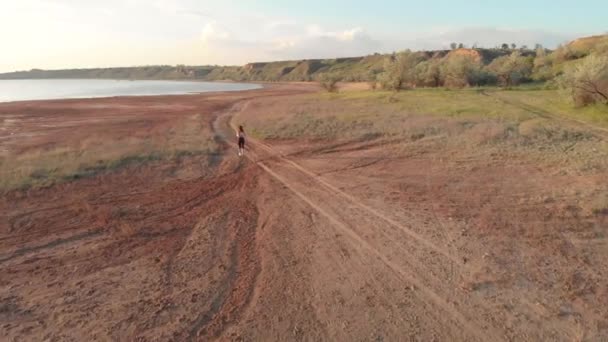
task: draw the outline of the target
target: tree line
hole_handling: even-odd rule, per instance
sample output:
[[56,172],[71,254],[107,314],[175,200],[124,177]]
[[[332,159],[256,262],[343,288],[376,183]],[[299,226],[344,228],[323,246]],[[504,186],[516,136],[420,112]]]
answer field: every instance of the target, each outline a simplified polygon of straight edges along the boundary
[[[368,76],[371,89],[380,88],[386,90],[399,91],[422,87],[435,87],[458,88],[484,86],[497,86],[509,88],[528,82],[543,82],[549,87],[558,87],[568,95],[578,107],[598,103],[608,104],[608,36],[587,51],[579,51],[567,46],[561,46],[552,52],[537,44],[535,51],[519,49],[513,44],[510,52],[493,59],[485,64],[482,57],[476,49],[463,49],[461,44],[452,43],[453,51],[442,57],[428,57],[425,53],[406,50],[386,56],[382,72]],[[320,81],[324,88],[330,91],[336,90],[335,84],[340,78],[324,74]]]

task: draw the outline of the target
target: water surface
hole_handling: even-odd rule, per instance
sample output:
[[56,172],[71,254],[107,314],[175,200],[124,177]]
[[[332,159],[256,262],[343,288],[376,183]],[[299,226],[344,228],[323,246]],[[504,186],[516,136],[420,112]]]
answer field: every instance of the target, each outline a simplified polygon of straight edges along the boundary
[[139,81],[119,80],[79,79],[30,79],[26,80],[0,80],[0,102],[32,100],[76,98],[88,98],[101,97],[126,96],[172,95],[221,91],[236,91],[258,89],[261,85],[251,84],[184,81],[157,81],[143,80]]

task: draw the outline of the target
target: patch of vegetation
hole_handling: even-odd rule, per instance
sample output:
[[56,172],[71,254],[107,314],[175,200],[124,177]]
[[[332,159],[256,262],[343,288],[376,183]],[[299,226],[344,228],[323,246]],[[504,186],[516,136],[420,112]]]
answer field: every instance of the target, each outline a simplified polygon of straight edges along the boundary
[[563,93],[553,90],[541,90],[529,91],[523,90],[518,92],[506,91],[495,93],[502,99],[512,102],[514,106],[519,106],[524,110],[546,116],[557,116],[574,119],[602,127],[608,127],[608,106],[597,104],[578,108],[574,108],[571,104],[563,100]]
[[598,198],[593,205],[592,209],[592,213],[595,215],[604,215],[608,216],[608,195]]
[[71,143],[59,144],[53,149],[35,149],[16,155],[10,155],[2,159],[0,165],[0,190],[6,190],[44,186],[95,176],[103,172],[108,172],[135,165],[159,161],[177,161],[183,158],[192,157],[205,154],[216,153],[218,147],[211,136],[211,132],[199,115],[193,115],[175,120],[170,128],[157,136],[129,137],[118,140],[110,139],[105,139],[101,136],[93,136],[77,144]]
[[525,154],[548,162],[563,163],[571,170],[601,170],[608,167],[608,147],[593,132],[576,124],[572,125],[555,118],[560,117],[578,118],[578,113],[592,108],[574,109],[562,103],[563,112],[558,113],[552,109],[554,104],[559,103],[560,93],[555,90],[492,90],[469,88],[447,91],[442,89],[426,88],[403,92],[383,91],[346,91],[336,94],[323,93],[304,95],[273,103],[252,105],[247,113],[242,113],[238,120],[246,123],[259,139],[307,139],[313,141],[317,139],[356,142],[370,139],[386,139],[391,141],[432,142],[467,148],[479,148]]
[[571,99],[574,104],[578,107],[582,107],[593,104],[599,104],[608,105],[608,56],[592,54],[583,60],[570,67],[566,68],[563,74],[558,79],[558,84]]
[[322,88],[328,92],[333,93],[334,93],[338,91],[338,83],[340,80],[340,78],[334,75],[329,74],[321,76],[319,82]]
[[126,167],[131,165],[144,163],[163,159],[163,156],[157,153],[152,153],[147,155],[133,155],[121,157],[122,158],[116,160],[104,161],[93,166],[86,166],[75,171],[75,172],[67,174],[61,177],[62,180],[70,181],[90,177],[104,171],[111,171]]

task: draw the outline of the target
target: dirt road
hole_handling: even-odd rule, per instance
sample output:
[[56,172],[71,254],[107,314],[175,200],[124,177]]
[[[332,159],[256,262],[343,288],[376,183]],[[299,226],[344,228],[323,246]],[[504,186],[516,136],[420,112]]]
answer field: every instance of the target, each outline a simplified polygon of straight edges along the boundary
[[[249,138],[246,158],[237,157],[232,130],[238,115],[246,115],[250,99],[265,96],[286,96],[311,89],[291,90],[285,93],[268,90],[242,95],[219,95],[207,114],[209,128],[220,145],[219,155],[187,157],[171,164],[161,160],[41,189],[11,192],[3,196],[0,236],[0,264],[3,276],[0,282],[0,336],[9,340],[79,341],[84,340],[155,341],[233,340],[238,341],[539,341],[601,340],[607,337],[605,310],[589,306],[585,299],[563,298],[563,293],[544,283],[582,265],[571,257],[566,268],[560,255],[540,257],[546,246],[530,249],[514,238],[499,241],[472,229],[467,223],[444,214],[438,200],[429,207],[416,189],[407,190],[408,198],[395,182],[409,172],[434,173],[437,166],[421,163],[417,166],[401,164],[421,162],[415,157],[404,160],[387,158],[392,146],[355,143],[311,147],[304,142],[262,142]],[[540,260],[556,267],[554,275],[545,274],[546,269],[529,265]],[[181,117],[179,112],[169,112],[158,122]],[[182,168],[196,170],[185,175],[175,171]],[[542,282],[529,275],[541,271]],[[199,105],[198,97],[182,103]]]
[[[471,291],[464,284],[478,269],[470,260],[474,252],[453,247],[454,235],[459,229],[449,222],[441,222],[435,215],[410,213],[406,221],[381,206],[369,204],[365,196],[361,199],[346,192],[312,170],[305,167],[266,143],[251,138],[247,158],[262,169],[270,179],[265,187],[277,189],[264,191],[271,198],[280,197],[269,209],[261,206],[261,212],[272,211],[278,207],[294,206],[290,214],[281,218],[289,231],[274,232],[280,236],[290,234],[291,249],[275,248],[275,258],[295,260],[293,268],[302,268],[300,282],[312,284],[313,299],[304,299],[316,313],[309,324],[299,326],[295,331],[317,332],[314,338],[325,340],[400,340],[406,337],[415,340],[474,340],[487,341],[516,340],[564,340],[575,339],[582,335],[580,323],[566,323],[558,318],[551,318],[544,312],[535,295],[492,289],[493,285],[481,283],[481,287],[488,286],[488,291]],[[257,326],[245,330],[275,334],[249,335],[252,339],[283,339],[287,337],[268,330],[268,326]],[[489,250],[479,241],[473,241],[466,247],[484,251]],[[342,167],[342,171],[361,167],[356,164]],[[246,111],[247,103],[243,103],[237,111]],[[229,120],[220,116],[218,120]],[[282,291],[278,288],[269,292]],[[277,312],[275,308],[266,310]]]

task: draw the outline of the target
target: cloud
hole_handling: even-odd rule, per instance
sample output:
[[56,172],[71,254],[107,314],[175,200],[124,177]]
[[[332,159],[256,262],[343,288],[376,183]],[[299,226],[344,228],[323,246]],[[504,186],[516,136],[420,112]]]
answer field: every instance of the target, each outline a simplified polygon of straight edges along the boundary
[[284,42],[278,46],[280,48],[273,51],[273,56],[278,59],[302,59],[325,58],[347,57],[367,55],[382,48],[382,43],[364,35],[358,37],[345,35],[347,36],[322,36],[310,37],[296,41]]
[[287,41],[282,40],[278,46],[273,52],[275,57],[280,59],[289,58],[297,59],[326,58],[343,57],[365,55],[383,49],[383,43],[373,38],[361,27],[357,27],[340,31],[330,31],[324,30],[317,25],[312,25],[307,27],[305,35],[299,36]]
[[[237,64],[260,61],[294,59],[331,58],[365,55],[383,48],[381,42],[372,38],[363,28],[359,27],[333,31],[326,30],[317,25],[301,26],[297,27],[291,22],[278,21],[272,22],[264,28],[259,28],[260,32],[256,35],[254,29],[248,37],[255,37],[247,39],[230,33],[215,21],[211,21],[205,25],[201,33],[201,40],[209,53],[226,56],[226,63]],[[285,26],[290,28],[288,33],[283,29]],[[270,33],[260,31],[271,31]]]
[[230,33],[223,29],[218,25],[216,21],[211,21],[205,25],[201,32],[201,40],[206,44],[216,41],[225,41],[230,39],[231,37]]
[[336,38],[343,41],[353,41],[356,39],[360,38],[364,38],[366,37],[365,33],[362,28],[356,27],[358,28],[352,28],[354,29],[344,31],[337,35]]
[[316,25],[310,25],[307,29],[308,35],[314,37],[321,37],[334,38],[341,41],[353,41],[356,39],[361,38],[366,36],[365,31],[361,27],[357,27],[338,32],[328,31],[323,30],[320,26]]

